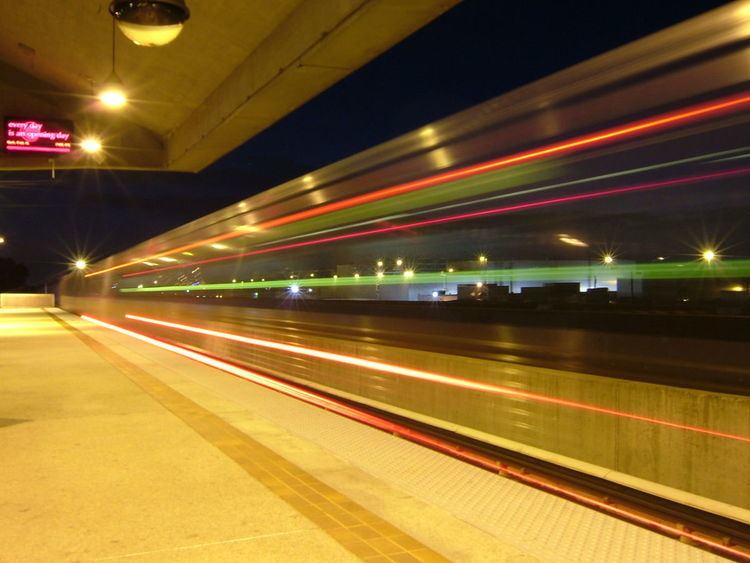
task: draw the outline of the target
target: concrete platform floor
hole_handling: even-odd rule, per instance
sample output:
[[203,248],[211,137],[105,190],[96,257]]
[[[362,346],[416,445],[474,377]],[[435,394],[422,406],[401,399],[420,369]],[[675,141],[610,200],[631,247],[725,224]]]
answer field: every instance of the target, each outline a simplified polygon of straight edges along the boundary
[[0,310],[0,562],[121,560],[136,561],[474,561],[718,561],[716,556],[497,476],[170,353],[95,326],[58,310]]

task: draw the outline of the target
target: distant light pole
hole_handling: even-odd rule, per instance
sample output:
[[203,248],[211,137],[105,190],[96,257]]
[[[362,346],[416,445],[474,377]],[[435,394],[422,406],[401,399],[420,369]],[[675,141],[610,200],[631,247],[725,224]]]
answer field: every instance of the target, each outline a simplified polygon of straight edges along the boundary
[[717,256],[714,250],[710,249],[706,249],[702,252],[701,256],[704,261],[709,264],[715,259],[717,258]]

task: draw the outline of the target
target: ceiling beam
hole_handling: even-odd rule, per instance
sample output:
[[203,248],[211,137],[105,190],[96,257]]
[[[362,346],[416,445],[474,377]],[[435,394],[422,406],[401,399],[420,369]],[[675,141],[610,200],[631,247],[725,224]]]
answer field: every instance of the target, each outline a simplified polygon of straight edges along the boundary
[[306,0],[299,5],[207,98],[190,116],[167,137],[167,166],[169,170],[197,172],[268,127],[312,98],[386,50],[454,5],[458,0],[411,0],[405,3],[399,0]]

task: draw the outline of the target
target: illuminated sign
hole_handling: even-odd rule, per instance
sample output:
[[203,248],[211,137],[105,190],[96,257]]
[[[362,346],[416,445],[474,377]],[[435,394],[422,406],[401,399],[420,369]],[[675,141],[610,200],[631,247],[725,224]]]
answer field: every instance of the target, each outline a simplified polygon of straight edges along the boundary
[[20,153],[50,153],[63,154],[70,153],[72,149],[73,133],[73,123],[68,121],[25,118],[6,118],[4,124],[4,147],[6,151]]

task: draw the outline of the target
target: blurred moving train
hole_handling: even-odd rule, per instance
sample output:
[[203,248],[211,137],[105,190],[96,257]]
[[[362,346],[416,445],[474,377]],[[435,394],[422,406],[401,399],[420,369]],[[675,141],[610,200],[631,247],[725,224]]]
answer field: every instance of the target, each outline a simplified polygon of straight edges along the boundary
[[[750,1],[737,2],[593,59],[247,199],[65,276],[59,289],[62,308],[362,403],[750,523],[750,412],[746,306],[750,276],[750,146]],[[733,316],[709,315],[691,303],[726,303]]]

